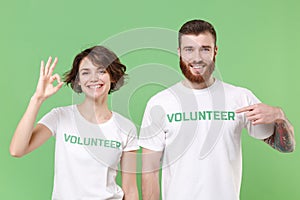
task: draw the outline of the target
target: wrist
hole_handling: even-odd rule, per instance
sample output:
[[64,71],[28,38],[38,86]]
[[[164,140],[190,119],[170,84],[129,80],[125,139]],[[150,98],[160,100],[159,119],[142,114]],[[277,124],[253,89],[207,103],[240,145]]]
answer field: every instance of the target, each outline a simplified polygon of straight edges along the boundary
[[286,119],[285,115],[283,111],[280,107],[276,107],[277,111],[277,116],[275,122],[276,123],[281,123],[285,121],[286,121]]
[[31,98],[31,101],[36,104],[42,104],[45,100],[45,98],[44,98],[39,95],[35,93],[34,94]]

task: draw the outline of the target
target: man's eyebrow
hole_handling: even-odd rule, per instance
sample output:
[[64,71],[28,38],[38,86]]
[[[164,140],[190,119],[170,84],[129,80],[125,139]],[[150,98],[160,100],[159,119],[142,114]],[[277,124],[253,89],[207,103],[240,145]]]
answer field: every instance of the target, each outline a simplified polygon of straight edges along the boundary
[[195,48],[192,46],[184,46],[183,49],[190,48]]
[[212,48],[212,46],[208,45],[203,45],[200,47],[205,48]]
[[[204,48],[214,48],[210,45],[202,45],[199,47]],[[183,49],[194,48],[196,47],[193,46],[184,46]]]

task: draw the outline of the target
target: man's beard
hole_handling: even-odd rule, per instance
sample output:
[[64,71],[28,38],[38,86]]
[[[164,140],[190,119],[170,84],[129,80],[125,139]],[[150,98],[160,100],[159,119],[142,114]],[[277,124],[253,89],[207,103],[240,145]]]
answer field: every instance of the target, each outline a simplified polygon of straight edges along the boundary
[[216,62],[212,61],[208,64],[204,62],[194,63],[191,64],[205,64],[205,67],[208,68],[208,71],[204,73],[204,76],[200,75],[201,74],[194,75],[190,70],[190,64],[187,65],[182,59],[182,57],[180,57],[180,66],[181,70],[184,75],[190,82],[195,83],[199,83],[197,84],[204,83],[209,80],[210,77],[215,68],[215,63]]

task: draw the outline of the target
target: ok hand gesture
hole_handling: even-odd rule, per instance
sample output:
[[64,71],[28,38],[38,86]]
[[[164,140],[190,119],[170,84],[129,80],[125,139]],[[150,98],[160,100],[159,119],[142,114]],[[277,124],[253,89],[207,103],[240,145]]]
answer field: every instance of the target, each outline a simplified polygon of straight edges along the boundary
[[[45,66],[44,63],[44,61],[41,61],[40,71],[40,75],[38,83],[35,94],[36,97],[42,100],[44,100],[56,93],[62,86],[63,84],[60,79],[60,76],[57,74],[52,75],[53,72],[58,60],[59,59],[55,58],[52,64],[52,59],[50,56]],[[57,85],[55,87],[54,83],[55,79],[57,81]]]

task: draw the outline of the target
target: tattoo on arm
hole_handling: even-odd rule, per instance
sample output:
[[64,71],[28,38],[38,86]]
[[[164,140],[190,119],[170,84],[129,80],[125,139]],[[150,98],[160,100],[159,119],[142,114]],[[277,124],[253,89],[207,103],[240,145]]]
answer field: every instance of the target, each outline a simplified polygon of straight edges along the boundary
[[281,152],[293,152],[295,147],[295,143],[293,127],[292,126],[289,122],[283,120],[279,122],[275,122],[274,134],[268,138],[263,141],[265,142],[275,149]]

